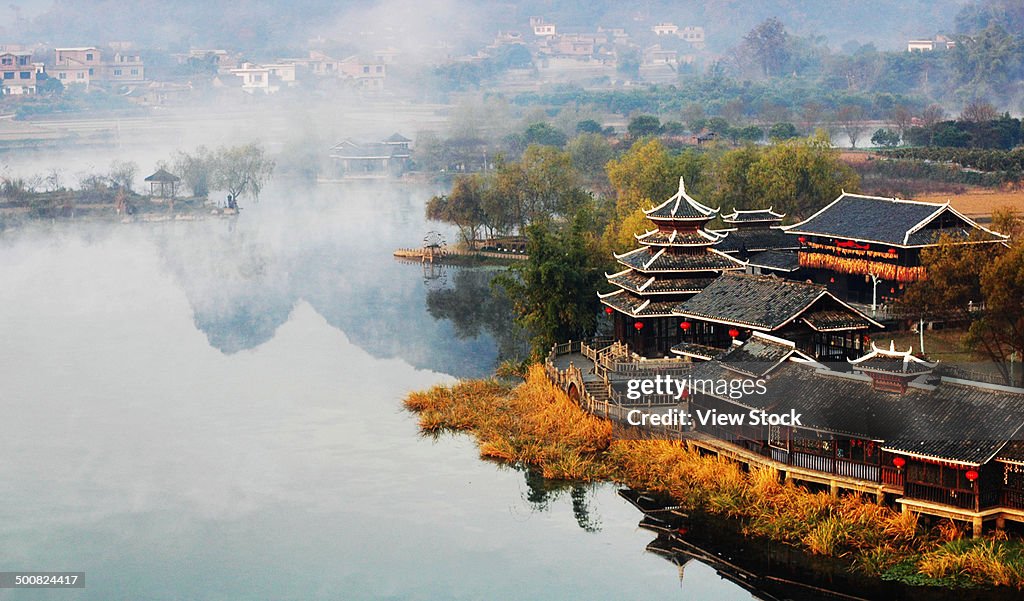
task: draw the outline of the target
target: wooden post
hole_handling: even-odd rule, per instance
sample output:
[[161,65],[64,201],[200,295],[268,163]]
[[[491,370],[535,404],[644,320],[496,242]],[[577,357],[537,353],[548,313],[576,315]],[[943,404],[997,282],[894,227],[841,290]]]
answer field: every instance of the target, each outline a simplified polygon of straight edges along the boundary
[[995,523],[996,529],[1000,532],[1004,531],[1005,527],[1005,516],[1000,515],[996,518]]
[[831,479],[830,482],[830,495],[834,498],[838,497],[839,489],[839,485],[837,480]]
[[972,538],[977,539],[982,536],[983,520],[982,516],[977,515],[973,517],[972,524]]

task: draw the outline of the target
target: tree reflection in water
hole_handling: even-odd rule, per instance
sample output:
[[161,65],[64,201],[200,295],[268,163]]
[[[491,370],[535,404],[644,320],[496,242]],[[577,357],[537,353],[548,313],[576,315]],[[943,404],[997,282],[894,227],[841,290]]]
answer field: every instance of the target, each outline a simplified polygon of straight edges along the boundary
[[492,281],[501,270],[478,268],[453,268],[452,277],[445,279],[452,284],[428,290],[426,301],[428,313],[436,319],[443,319],[452,322],[455,337],[462,340],[476,338],[482,333],[488,333],[495,339],[498,353],[497,363],[509,360],[521,360],[528,355],[529,349],[525,333],[514,321],[511,301],[501,287],[492,286]]
[[592,516],[589,500],[592,495],[592,485],[560,480],[545,479],[538,470],[529,468],[522,468],[527,489],[524,498],[535,511],[547,511],[551,503],[560,498],[568,491],[570,496],[574,516],[580,528],[587,532],[597,532],[601,530],[601,523],[599,519]]

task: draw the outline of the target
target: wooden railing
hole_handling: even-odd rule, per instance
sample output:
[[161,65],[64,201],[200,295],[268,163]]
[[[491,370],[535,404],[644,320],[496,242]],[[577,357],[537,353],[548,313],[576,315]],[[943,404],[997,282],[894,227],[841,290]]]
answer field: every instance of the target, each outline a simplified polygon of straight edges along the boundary
[[904,476],[903,471],[894,467],[886,466],[881,467],[881,482],[884,484],[900,487],[904,487]]
[[976,508],[976,493],[961,491],[954,491],[943,487],[914,482],[906,482],[904,489],[904,496],[908,498],[927,501],[972,510]]
[[1024,509],[1024,491],[1008,489],[1002,489],[1000,497],[1000,505],[1006,507]]

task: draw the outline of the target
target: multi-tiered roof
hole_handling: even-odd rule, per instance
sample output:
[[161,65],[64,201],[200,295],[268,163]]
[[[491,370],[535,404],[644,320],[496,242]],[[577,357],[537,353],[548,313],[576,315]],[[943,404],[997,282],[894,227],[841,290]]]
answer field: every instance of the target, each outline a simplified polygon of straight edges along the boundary
[[699,292],[724,271],[744,269],[743,262],[712,247],[724,237],[706,229],[707,223],[717,215],[718,210],[705,206],[686,194],[684,183],[681,177],[678,192],[663,203],[644,212],[655,228],[635,236],[640,245],[636,250],[614,256],[625,269],[605,277],[619,290],[600,296],[603,304],[622,314],[632,317],[672,317],[672,306]]
[[[782,221],[784,214],[774,212],[772,206],[767,209],[747,210],[736,210],[731,214],[722,216],[722,220],[728,228],[713,232],[723,238],[717,249],[745,260],[757,266],[771,268],[780,261],[784,264],[796,263],[795,252],[789,257],[787,251],[797,251],[800,247],[799,243],[782,229]],[[767,265],[761,265],[767,261]]]

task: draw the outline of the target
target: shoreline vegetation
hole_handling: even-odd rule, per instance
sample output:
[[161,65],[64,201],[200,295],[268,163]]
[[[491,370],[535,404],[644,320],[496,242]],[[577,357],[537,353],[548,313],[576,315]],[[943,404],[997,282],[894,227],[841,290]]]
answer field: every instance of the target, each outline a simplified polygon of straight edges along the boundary
[[1001,534],[979,539],[964,538],[964,528],[947,520],[928,530],[911,514],[904,514],[859,495],[832,496],[780,481],[778,471],[767,467],[745,470],[726,459],[701,454],[681,441],[616,439],[612,423],[584,412],[547,378],[541,365],[529,367],[523,383],[516,385],[497,380],[470,380],[410,393],[404,401],[405,409],[417,413],[423,433],[465,432],[475,436],[482,457],[534,470],[547,479],[592,482],[606,480],[636,489],[667,493],[686,508],[740,521],[744,534],[792,545],[810,554],[826,556],[849,562],[851,570],[866,576],[923,586],[964,587],[1004,586],[1024,590],[1024,545]]

